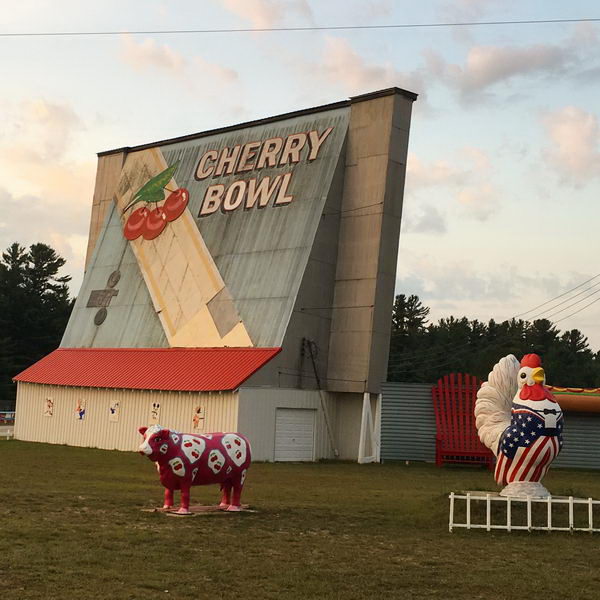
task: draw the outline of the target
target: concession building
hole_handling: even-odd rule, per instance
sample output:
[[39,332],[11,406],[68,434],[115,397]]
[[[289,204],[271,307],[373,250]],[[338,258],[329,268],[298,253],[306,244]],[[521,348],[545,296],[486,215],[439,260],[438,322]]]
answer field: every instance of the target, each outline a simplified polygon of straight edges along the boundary
[[250,437],[254,460],[317,460],[323,458],[379,460],[380,389],[386,375],[411,109],[416,94],[393,87],[328,105],[136,147],[123,148],[99,153],[84,280],[59,348],[17,376],[16,439],[134,451],[139,443],[137,427],[153,423],[186,432],[238,431]]

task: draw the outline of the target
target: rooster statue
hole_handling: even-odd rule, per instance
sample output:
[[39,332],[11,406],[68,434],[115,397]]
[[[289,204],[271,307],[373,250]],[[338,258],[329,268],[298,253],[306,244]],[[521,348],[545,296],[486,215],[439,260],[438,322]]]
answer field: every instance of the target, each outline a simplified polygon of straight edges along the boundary
[[511,354],[501,359],[494,367],[478,392],[475,407],[476,426],[482,443],[491,449],[496,456],[495,479],[497,484],[505,486],[499,495],[517,497],[547,497],[551,493],[540,483],[551,463],[562,449],[563,414],[559,405],[545,385],[545,375],[539,355],[527,353],[520,362]]

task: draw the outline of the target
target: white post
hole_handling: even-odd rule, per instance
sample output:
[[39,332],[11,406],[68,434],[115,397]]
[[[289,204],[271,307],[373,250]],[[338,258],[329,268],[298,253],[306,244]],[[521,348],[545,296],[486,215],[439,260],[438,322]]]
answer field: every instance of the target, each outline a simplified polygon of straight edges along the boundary
[[569,524],[570,532],[573,533],[574,521],[574,512],[573,507],[574,509],[573,500],[573,496],[569,496]]
[[375,426],[374,436],[375,454],[375,462],[380,463],[381,461],[381,429],[382,407],[382,393],[378,393],[376,403]]
[[548,506],[547,507],[547,511],[548,531],[550,532],[552,528],[552,504],[551,500],[552,500],[551,496],[548,496],[547,499]]
[[491,529],[491,502],[490,495],[488,492],[486,495],[486,530],[489,532]]
[[[375,438],[375,429],[372,416],[370,393],[364,391],[363,400],[363,404],[361,422],[361,428],[359,441],[358,462],[362,464],[377,461],[377,450],[378,442]],[[367,445],[370,445],[370,453],[367,455]]]
[[589,528],[591,534],[593,530],[593,502],[592,497],[588,498],[588,508]]
[[466,521],[467,529],[471,529],[471,510],[470,497],[470,493],[467,493],[466,498],[466,503],[467,501],[466,508]]
[[509,496],[507,499],[507,532],[511,532],[512,527],[511,518],[511,499]]
[[531,532],[532,524],[532,518],[531,501],[531,497],[527,495],[527,523],[528,531]]
[[453,532],[453,528],[454,498],[454,493],[453,491],[450,495],[450,500],[449,521],[449,532]]
[[365,452],[367,429],[367,422],[368,418],[367,413],[367,403],[370,402],[369,396],[369,392],[364,392],[363,397],[363,403],[361,419],[361,427],[359,440],[358,459],[358,463],[365,463]]

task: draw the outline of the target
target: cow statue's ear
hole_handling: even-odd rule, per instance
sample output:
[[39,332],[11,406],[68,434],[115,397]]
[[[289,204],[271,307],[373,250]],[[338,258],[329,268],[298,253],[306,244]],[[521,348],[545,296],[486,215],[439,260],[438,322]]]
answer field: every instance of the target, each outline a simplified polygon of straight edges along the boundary
[[167,429],[162,429],[159,434],[161,438],[168,438],[170,431]]
[[141,435],[144,436],[148,428],[146,427],[140,427],[138,430]]

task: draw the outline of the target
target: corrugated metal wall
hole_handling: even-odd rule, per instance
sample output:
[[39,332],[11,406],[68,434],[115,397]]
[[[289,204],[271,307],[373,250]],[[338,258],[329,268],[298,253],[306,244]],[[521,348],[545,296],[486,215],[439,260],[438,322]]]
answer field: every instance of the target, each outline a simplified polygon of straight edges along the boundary
[[[350,112],[348,106],[336,109],[291,117],[287,119],[224,132],[162,146],[161,150],[168,164],[181,160],[177,175],[178,185],[186,187],[190,191],[189,209],[195,220],[201,235],[232,297],[241,318],[255,346],[281,346],[316,232],[347,129]],[[195,175],[199,159],[208,151],[277,137],[285,139],[290,134],[315,130],[322,134],[329,126],[334,128],[322,145],[317,160],[307,161],[308,143],[302,151],[302,160],[291,167],[279,165],[245,173],[237,173],[198,180]],[[295,199],[285,207],[268,206],[262,209],[219,211],[204,217],[197,217],[208,186],[217,183],[229,186],[233,181],[277,175],[293,171],[289,192]]]
[[382,460],[410,460],[435,462],[435,443],[436,427],[433,409],[430,384],[411,384],[386,382],[382,386],[381,452]]
[[[436,428],[431,393],[432,384],[415,384],[386,382],[383,386],[381,437],[381,460],[410,460],[435,462],[435,440]],[[600,469],[600,415],[581,413],[565,413],[564,445],[562,451],[552,466],[561,467]]]
[[[188,432],[237,431],[238,396],[236,392],[210,393],[168,392],[158,392],[51,386],[36,384],[20,383],[18,387],[15,432],[15,438],[19,440],[133,451],[137,450],[141,440],[138,427],[150,424],[150,410],[153,403],[160,403],[160,424],[171,429]],[[205,410],[204,428],[193,430],[192,420],[196,406],[203,406]],[[120,402],[120,413],[118,422],[109,421],[109,406],[116,401]],[[83,420],[78,419],[75,409],[79,399],[85,399],[86,413]],[[54,400],[54,413],[52,417],[43,416],[47,396]]]
[[557,467],[571,467],[595,469],[600,469],[600,415],[588,413],[565,413],[564,438],[563,450],[552,464]]
[[[239,418],[238,423],[239,431],[251,439],[253,460],[274,461],[276,408],[297,408],[316,409],[315,438],[315,459],[328,458],[334,458],[329,440],[320,400],[319,393],[314,390],[259,388],[242,387],[239,392]],[[333,428],[335,425],[335,402],[331,395],[325,393],[327,407]]]
[[[89,264],[71,316],[61,342],[61,347],[168,347],[169,345],[161,324],[153,306],[151,298],[131,246],[123,236],[119,214],[112,202],[106,214],[107,221],[100,233],[96,247]],[[109,277],[115,270],[121,274],[115,288],[117,295],[112,298],[108,307],[106,319],[101,326],[94,325],[94,317],[98,311],[97,307],[91,308],[86,305],[93,291],[106,289]]]

